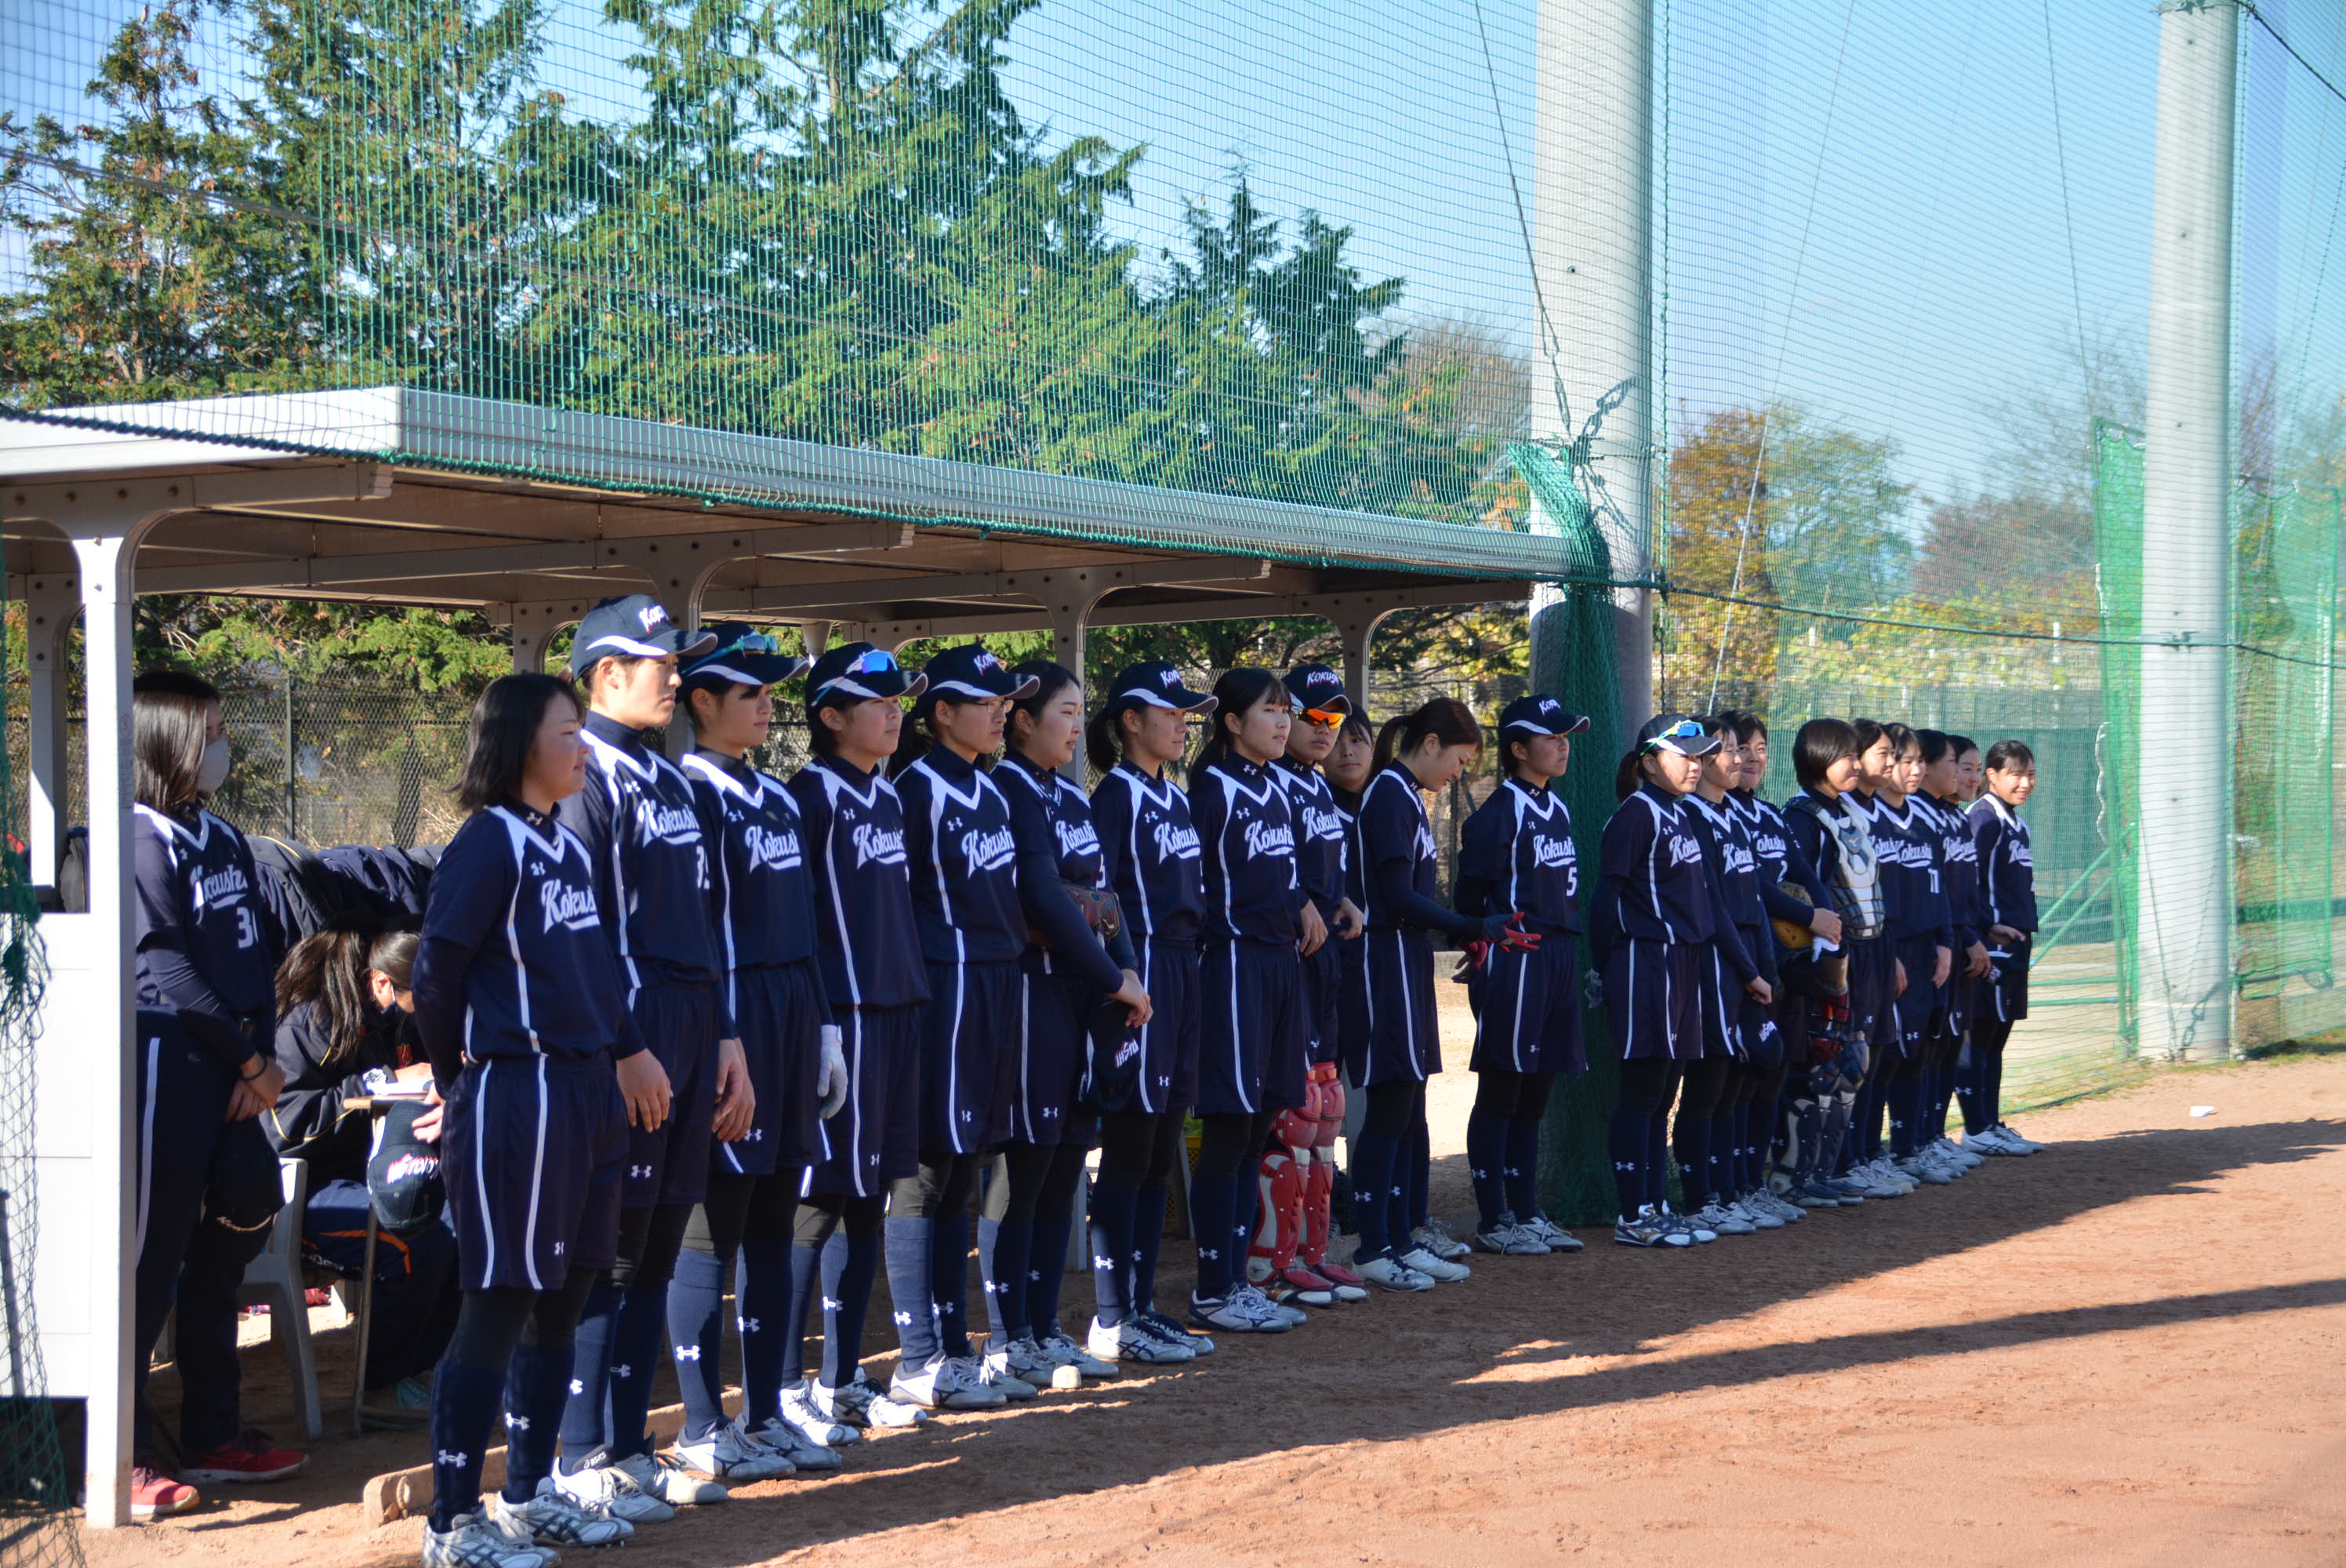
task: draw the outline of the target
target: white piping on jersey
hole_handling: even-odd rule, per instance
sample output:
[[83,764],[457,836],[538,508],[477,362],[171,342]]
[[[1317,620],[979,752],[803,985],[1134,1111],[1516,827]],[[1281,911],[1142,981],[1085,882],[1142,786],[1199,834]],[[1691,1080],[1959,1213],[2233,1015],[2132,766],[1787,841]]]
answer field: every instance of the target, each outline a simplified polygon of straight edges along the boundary
[[1154,781],[1163,789],[1166,799],[1159,800],[1148,788],[1151,781],[1127,764],[1121,763],[1107,776],[1109,781],[1121,781],[1130,798],[1127,812],[1127,864],[1132,868],[1132,881],[1137,892],[1141,917],[1140,933],[1145,941],[1154,933],[1156,924],[1148,896],[1148,881],[1140,863],[1140,805],[1144,802],[1156,806],[1160,811],[1169,811],[1174,792],[1169,782],[1161,779]]
[[480,1072],[474,1108],[474,1181],[484,1247],[479,1288],[492,1288],[495,1280],[496,1232],[489,1205],[488,1186],[485,1175],[484,1152],[487,1142],[486,1111],[494,1057],[479,1060]]
[[1229,1013],[1232,1079],[1245,1113],[1252,1115],[1257,1109],[1253,1096],[1248,1093],[1246,1078],[1246,1050],[1239,1013],[1239,997],[1241,987],[1239,972],[1241,958],[1239,943],[1234,941],[1225,945],[1224,950],[1230,966]]
[[[1649,910],[1663,932],[1662,941],[1666,945],[1678,941],[1674,926],[1662,915],[1662,901],[1659,895],[1658,864],[1665,841],[1665,808],[1651,795],[1640,789],[1628,798],[1642,803],[1649,812],[1654,830],[1651,845],[1647,853],[1647,870]],[[1676,819],[1673,813],[1667,820],[1675,824]]]
[[[968,967],[965,962],[954,965],[954,1016],[947,1036],[947,1078],[945,1109],[948,1135],[955,1154],[967,1154],[961,1130],[959,1084],[964,1024],[966,1014],[966,988]],[[960,947],[960,936],[956,930],[956,944]]]
[[[873,790],[867,795],[858,793],[831,768],[819,769],[819,778],[825,790],[829,808],[826,828],[824,860],[836,925],[842,949],[846,949],[849,925],[841,889],[836,840],[838,820],[837,797],[843,793],[868,808],[876,803],[879,780],[875,775]],[[850,1008],[860,1009],[862,1003],[858,972],[852,951],[843,952],[842,966],[847,980]],[[857,1194],[863,1196],[859,1167]],[[860,1146],[860,1135],[854,1141]]]
[[541,1055],[537,1062],[536,1104],[537,1124],[534,1152],[529,1203],[524,1235],[524,1257],[532,1289],[545,1289],[536,1267],[536,1242],[542,1195],[548,1115],[546,1058]]
[[[556,862],[566,860],[570,847],[576,844],[583,859],[588,858],[584,843],[556,823],[555,839],[548,840],[530,822],[503,806],[492,806],[485,809],[504,821],[515,860],[514,891],[509,900],[505,924],[509,954],[515,969],[517,1019],[534,1052],[544,1053],[544,1046],[532,1020],[529,998],[530,967],[525,963],[518,935],[518,913],[526,862],[525,841],[536,844]],[[473,1008],[466,1004],[464,1037],[468,1052],[472,1042]]]
[[[627,831],[615,820],[610,834],[609,853],[615,909],[603,912],[606,924],[612,933],[616,949],[628,979],[627,1007],[632,1012],[642,983],[632,950],[628,917],[633,900],[628,895],[622,852]],[[603,768],[607,780],[622,765],[646,779],[656,776],[648,766],[639,765],[621,749],[582,728],[579,733]],[[617,792],[614,789],[613,808],[616,820]]]
[[1019,983],[1019,1093],[1015,1109],[1016,1119],[1024,1125],[1025,1142],[1035,1142],[1032,1111],[1030,1066],[1031,1030],[1032,1020],[1031,978],[1022,972]]
[[681,767],[689,775],[696,775],[722,791],[732,795],[751,806],[762,806],[769,794],[780,798],[796,813],[796,805],[780,780],[758,769],[750,769],[754,785],[742,783],[734,773],[697,754],[684,758]]
[[1531,962],[1531,954],[1516,954],[1517,982],[1511,1054],[1518,1073],[1527,1073],[1532,1070],[1526,1057],[1526,1044],[1524,1032],[1524,1015]]
[[1396,927],[1392,932],[1395,942],[1395,968],[1401,979],[1402,1016],[1407,1059],[1415,1075],[1422,1080],[1425,1075],[1414,1029],[1414,1013],[1410,982],[1410,956],[1404,932]]
[[211,826],[216,822],[233,837],[235,832],[225,821],[200,809],[196,812],[198,827],[193,830],[170,815],[157,810],[142,802],[135,802],[134,810],[155,825],[167,849],[172,850],[175,866],[178,860],[177,841],[182,840],[198,850],[207,848]]
[[[1389,768],[1374,775],[1362,789],[1360,799],[1360,809],[1354,815],[1353,830],[1361,836],[1362,862],[1363,922],[1372,918],[1373,911],[1364,906],[1374,897],[1372,875],[1374,868],[1366,855],[1364,829],[1361,824],[1366,816],[1372,792],[1388,778],[1398,779],[1402,769]],[[1400,784],[1414,811],[1419,828],[1427,839],[1431,836],[1430,820],[1427,816],[1421,792],[1408,784]],[[1419,852],[1423,846],[1418,837],[1413,834],[1409,857],[1413,871],[1423,858]]]
[[135,1223],[135,1251],[143,1254],[149,1217],[153,1176],[153,1148],[156,1111],[160,1091],[159,1070],[160,1034],[155,1034],[148,1039],[146,1105],[142,1107],[139,1149],[139,1186]]

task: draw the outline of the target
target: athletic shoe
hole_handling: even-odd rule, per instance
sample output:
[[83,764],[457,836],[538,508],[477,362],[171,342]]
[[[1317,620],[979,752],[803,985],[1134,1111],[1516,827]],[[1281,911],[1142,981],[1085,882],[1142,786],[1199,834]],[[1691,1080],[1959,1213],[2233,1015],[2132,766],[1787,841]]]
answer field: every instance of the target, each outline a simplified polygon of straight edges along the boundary
[[561,1492],[540,1484],[537,1493],[525,1502],[515,1503],[493,1492],[484,1501],[488,1524],[516,1543],[554,1548],[595,1547],[621,1543],[634,1537],[635,1526],[617,1516],[587,1512]]
[[1859,1165],[1836,1180],[1836,1185],[1848,1189],[1862,1197],[1876,1200],[1885,1200],[1903,1196],[1910,1189],[1902,1183],[1891,1183],[1879,1179],[1867,1165]]
[[1452,1235],[1443,1220],[1431,1217],[1426,1222],[1412,1230],[1410,1239],[1415,1247],[1423,1249],[1442,1260],[1455,1262],[1471,1255],[1473,1247]]
[[177,1515],[198,1507],[201,1500],[198,1490],[153,1468],[145,1461],[134,1461],[131,1472],[131,1492],[130,1513],[133,1519],[147,1519]]
[[1617,1244],[1645,1247],[1687,1248],[1694,1245],[1689,1233],[1663,1224],[1661,1217],[1651,1212],[1643,1212],[1638,1215],[1618,1218],[1614,1230],[1614,1239]]
[[632,1473],[605,1461],[595,1461],[574,1470],[558,1461],[552,1475],[539,1481],[539,1491],[556,1491],[587,1513],[620,1519],[634,1526],[666,1522],[675,1518],[675,1509],[660,1497],[644,1488]]
[[1439,1283],[1454,1283],[1463,1281],[1471,1277],[1472,1269],[1468,1267],[1437,1256],[1427,1247],[1418,1247],[1402,1254],[1399,1259],[1403,1266],[1429,1277]]
[[1719,1237],[1717,1230],[1701,1223],[1695,1217],[1678,1214],[1664,1205],[1659,1208],[1658,1217],[1662,1224],[1683,1233],[1694,1244],[1710,1244]]
[[1359,1273],[1364,1280],[1383,1289],[1395,1292],[1420,1292],[1432,1289],[1436,1282],[1433,1277],[1410,1267],[1394,1257],[1380,1257],[1360,1265]]
[[[1260,1310],[1240,1292],[1235,1289],[1227,1298],[1200,1298],[1192,1294],[1189,1309],[1190,1320],[1198,1325],[1239,1333],[1284,1333],[1291,1327],[1286,1317],[1275,1309]],[[1270,1308],[1266,1298],[1262,1307]]]
[[1191,1351],[1193,1358],[1203,1358],[1213,1353],[1216,1348],[1213,1340],[1203,1333],[1185,1326],[1151,1306],[1129,1315],[1128,1320],[1138,1322],[1145,1330],[1154,1334],[1163,1341]]
[[1135,1319],[1127,1319],[1113,1327],[1093,1322],[1087,1333],[1087,1348],[1092,1357],[1109,1363],[1128,1361],[1143,1365],[1178,1365],[1193,1360],[1195,1352],[1163,1339]]
[[[1035,1343],[1039,1353],[1052,1367],[1072,1366],[1087,1380],[1110,1379],[1119,1374],[1114,1358],[1102,1356],[1064,1332],[1056,1332]],[[1095,1323],[1092,1327],[1095,1331],[1100,1327]]]
[[297,1476],[307,1464],[307,1453],[276,1448],[267,1433],[249,1427],[233,1439],[205,1453],[189,1458],[181,1466],[180,1480],[192,1485],[220,1484],[250,1484],[279,1481]]
[[1279,1318],[1290,1328],[1299,1327],[1310,1320],[1310,1314],[1301,1308],[1272,1296],[1259,1284],[1250,1281],[1239,1285],[1233,1292],[1233,1299],[1244,1298],[1248,1308],[1260,1316],[1267,1312]]
[[1473,1243],[1478,1250],[1502,1256],[1546,1256],[1552,1249],[1526,1227],[1515,1222],[1512,1216],[1502,1214],[1498,1223],[1488,1228],[1476,1231]]
[[726,1421],[701,1438],[678,1441],[672,1451],[681,1465],[718,1480],[753,1482],[790,1473],[795,1467],[785,1455],[749,1441],[734,1423]]
[[1976,1133],[1965,1133],[1962,1146],[1980,1156],[2020,1156],[2024,1152],[2008,1143],[2000,1129],[1993,1127]]
[[1845,1197],[1832,1184],[1823,1178],[1811,1176],[1795,1186],[1790,1201],[1804,1210],[1838,1208],[1847,1204],[1862,1203],[1862,1199],[1851,1194]]
[[861,1441],[861,1434],[854,1426],[837,1421],[818,1406],[811,1379],[782,1390],[780,1401],[780,1419],[805,1443],[825,1450],[837,1449]]
[[727,1488],[692,1473],[671,1451],[638,1454],[612,1463],[611,1469],[630,1477],[644,1492],[672,1506],[696,1506],[721,1504],[730,1498]]
[[1316,1308],[1333,1308],[1338,1303],[1332,1284],[1304,1266],[1296,1263],[1262,1283],[1276,1302]]
[[859,1366],[847,1384],[836,1389],[829,1389],[817,1382],[811,1385],[814,1407],[819,1413],[835,1422],[859,1428],[906,1428],[922,1424],[929,1418],[926,1410],[880,1390]]
[[1714,1202],[1706,1205],[1690,1217],[1698,1227],[1710,1230],[1719,1235],[1748,1235],[1755,1233],[1758,1227],[1754,1222],[1726,1206]]
[[1920,1183],[1902,1171],[1887,1154],[1876,1157],[1862,1167],[1865,1178],[1878,1185],[1884,1185],[1900,1188],[1903,1192],[1912,1192]]
[[999,1356],[1004,1369],[1010,1376],[1039,1389],[1047,1388],[1059,1363],[1046,1356],[1035,1339],[1030,1336],[1006,1342],[998,1351],[989,1350],[986,1359],[991,1363]]
[[924,1367],[914,1369],[900,1360],[890,1380],[889,1397],[911,1406],[930,1410],[958,1410],[998,1408],[1009,1402],[1007,1391],[964,1378],[961,1364],[950,1358],[941,1356]]
[[1939,1163],[1919,1152],[1897,1163],[1897,1168],[1918,1184],[1933,1186],[1950,1186],[1955,1178]]
[[753,1428],[743,1427],[742,1435],[747,1441],[787,1458],[795,1471],[803,1472],[841,1469],[844,1459],[831,1448],[815,1444],[782,1417],[770,1417]]
[[1365,1282],[1360,1275],[1348,1268],[1323,1259],[1310,1265],[1314,1271],[1330,1281],[1339,1302],[1355,1302],[1367,1299],[1369,1293],[1365,1288]]
[[1966,1169],[1974,1168],[1985,1163],[1984,1156],[1965,1147],[1943,1135],[1933,1145],[1943,1158]]
[[509,1536],[495,1527],[483,1511],[477,1511],[453,1516],[447,1532],[434,1530],[427,1520],[424,1529],[422,1553],[423,1568],[549,1568],[557,1555]]
[[2024,1155],[2033,1155],[2047,1147],[2045,1144],[2026,1138],[2007,1125],[2000,1123],[1993,1129],[2004,1144]]
[[1749,1198],[1739,1198],[1725,1207],[1724,1211],[1731,1217],[1741,1220],[1760,1231],[1776,1230],[1783,1228],[1785,1223],[1780,1217]]
[[1746,1208],[1763,1207],[1787,1225],[1799,1222],[1806,1217],[1806,1210],[1795,1203],[1769,1188],[1763,1186],[1745,1199]]
[[1519,1222],[1519,1227],[1527,1231],[1548,1247],[1551,1253],[1578,1252],[1584,1249],[1585,1244],[1569,1231],[1558,1226],[1543,1215],[1536,1215]]
[[955,1359],[956,1373],[964,1383],[997,1390],[1010,1401],[1022,1401],[1036,1398],[1040,1391],[1036,1385],[1018,1376],[1010,1367],[1005,1351]]

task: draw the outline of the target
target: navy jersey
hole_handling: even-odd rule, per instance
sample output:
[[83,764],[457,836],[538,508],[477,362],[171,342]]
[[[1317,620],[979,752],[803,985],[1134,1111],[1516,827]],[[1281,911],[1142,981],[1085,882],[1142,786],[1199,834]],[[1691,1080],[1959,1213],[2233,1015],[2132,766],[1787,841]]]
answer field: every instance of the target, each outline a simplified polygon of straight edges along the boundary
[[[1793,836],[1784,814],[1771,803],[1751,792],[1730,792],[1726,799],[1743,827],[1756,860],[1762,902],[1770,919],[1785,920],[1803,928],[1810,926],[1817,902],[1826,897],[1820,874]],[[1805,891],[1806,898],[1784,891],[1787,881]]]
[[1747,981],[1760,972],[1752,945],[1767,918],[1760,895],[1757,862],[1740,822],[1722,800],[1716,806],[1695,792],[1684,798],[1680,808],[1683,822],[1702,843],[1708,896],[1715,914],[1712,942],[1739,978]]
[[1526,928],[1547,933],[1578,933],[1582,928],[1579,903],[1579,869],[1569,809],[1551,787],[1531,788],[1512,778],[1504,779],[1462,827],[1458,865],[1459,909],[1467,915],[1521,912]]
[[[601,714],[589,714],[580,732],[589,750],[586,786],[558,807],[558,819],[586,847],[593,863],[595,891],[621,965],[629,1002],[647,984],[697,985],[717,981],[720,963],[713,917],[714,874],[693,787],[678,766],[647,747],[639,733]],[[732,1033],[729,1013],[720,1013],[719,1035]]]
[[1090,799],[1107,883],[1120,901],[1127,927],[1136,942],[1145,939],[1188,943],[1198,940],[1206,914],[1202,841],[1193,821],[1189,797],[1168,779],[1149,778],[1129,763],[1120,763],[1102,779]]
[[1294,822],[1286,794],[1267,768],[1229,752],[1196,772],[1190,792],[1191,812],[1205,855],[1206,935],[1209,941],[1243,940],[1270,945],[1291,945],[1298,941],[1300,911],[1305,900],[1297,867]]
[[789,781],[799,806],[817,907],[818,951],[825,990],[832,1007],[899,1007],[926,1002],[930,995],[913,911],[906,844],[906,825],[900,798],[890,782],[833,756],[815,758]]
[[2026,932],[2038,929],[2030,827],[2011,807],[1991,794],[1984,797],[1970,810],[1970,824],[1976,850],[1982,905],[1987,924],[2000,924]]
[[1891,936],[1910,941],[1929,938],[1943,945],[1952,945],[1952,930],[1944,883],[1942,844],[1937,829],[1918,797],[1910,797],[1895,808],[1878,795],[1872,800],[1869,821],[1881,864],[1891,879]]
[[1104,990],[1113,991],[1122,983],[1122,968],[1135,967],[1127,940],[1121,935],[1106,948],[1063,890],[1066,883],[1100,890],[1107,886],[1102,850],[1089,800],[1073,781],[1014,752],[994,769],[994,778],[1007,801],[1019,855],[1018,887],[1029,928],[1044,939],[1038,963],[1043,972],[1084,976]]
[[1345,839],[1344,893],[1359,908],[1365,909],[1368,901],[1366,866],[1359,829],[1361,792],[1336,789],[1331,785],[1331,797],[1341,819]]
[[1332,917],[1341,901],[1350,895],[1347,883],[1350,820],[1338,806],[1332,790],[1318,767],[1296,762],[1282,757],[1272,761],[1271,774],[1286,791],[1296,828],[1298,869],[1302,886],[1324,916]]
[[463,1057],[476,1061],[540,1055],[581,1060],[608,1050],[622,1057],[645,1048],[635,1028],[601,914],[588,850],[554,818],[507,801],[474,812],[450,840],[432,880],[413,972],[416,1029],[445,1094]]
[[168,1010],[193,1009],[241,1024],[248,1046],[235,1052],[234,1066],[270,1046],[275,1025],[274,977],[276,961],[252,856],[241,836],[219,818],[199,809],[187,820],[138,804],[134,813],[133,860],[136,1001],[140,1007]]
[[1916,796],[1915,804],[1926,815],[1941,844],[1941,861],[1950,919],[1957,949],[1966,948],[1979,940],[1984,925],[1978,915],[1978,857],[1968,820],[1959,809],[1929,796]]
[[1025,950],[1026,923],[1018,898],[1015,847],[1007,802],[984,770],[942,746],[933,747],[895,779],[903,803],[916,927],[923,956],[930,962],[946,963],[1013,962]]
[[1668,943],[1698,943],[1712,940],[1715,922],[1701,840],[1687,823],[1680,801],[1646,784],[1622,801],[1607,822],[1601,842],[1600,871],[1615,928],[1629,938]]
[[779,967],[812,960],[817,943],[813,881],[806,862],[799,806],[783,781],[720,754],[700,751],[686,757],[681,766],[692,783],[707,838],[713,847],[715,921],[724,973],[723,986],[726,1012],[738,1016],[738,972]]

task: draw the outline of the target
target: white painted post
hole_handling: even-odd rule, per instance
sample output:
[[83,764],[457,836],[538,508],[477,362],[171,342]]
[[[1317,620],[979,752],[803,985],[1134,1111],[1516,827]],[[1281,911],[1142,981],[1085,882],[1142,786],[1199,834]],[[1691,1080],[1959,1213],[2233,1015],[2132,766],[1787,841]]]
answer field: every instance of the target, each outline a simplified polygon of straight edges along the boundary
[[1345,684],[1357,713],[1370,717],[1371,654],[1374,633],[1389,611],[1335,621],[1343,649]]
[[2230,1054],[2233,1024],[2230,716],[2232,662],[2230,651],[2232,258],[2239,11],[2233,0],[2162,0],[2156,124],[2146,420],[2141,704],[2140,763],[2138,1010],[2141,1048],[2147,1056],[2213,1061]]
[[79,581],[70,574],[34,577],[26,585],[29,699],[27,836],[34,883],[55,884],[66,829],[67,756],[67,697],[64,674],[66,637],[79,610]]
[[[1540,0],[1537,17],[1534,165],[1535,331],[1546,376],[1535,375],[1532,416],[1535,435],[1577,445],[1577,470],[1612,550],[1617,578],[1643,578],[1651,568],[1650,519],[1656,367],[1653,361],[1654,239],[1653,0]],[[1652,594],[1644,588],[1617,589],[1619,696],[1625,725],[1635,726],[1653,710]],[[1536,689],[1556,689],[1560,652],[1542,627],[1553,624],[1561,591],[1544,587],[1533,595],[1532,678]],[[1535,511],[1534,528],[1556,527]]]

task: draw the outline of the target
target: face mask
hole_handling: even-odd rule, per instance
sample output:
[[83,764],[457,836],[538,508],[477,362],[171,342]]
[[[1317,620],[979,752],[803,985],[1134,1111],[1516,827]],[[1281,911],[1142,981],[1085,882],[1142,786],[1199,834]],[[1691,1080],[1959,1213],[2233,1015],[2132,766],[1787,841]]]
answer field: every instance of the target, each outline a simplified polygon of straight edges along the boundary
[[199,792],[208,795],[216,792],[228,778],[231,766],[231,753],[229,741],[223,737],[210,741],[206,747],[199,768],[197,782]]

